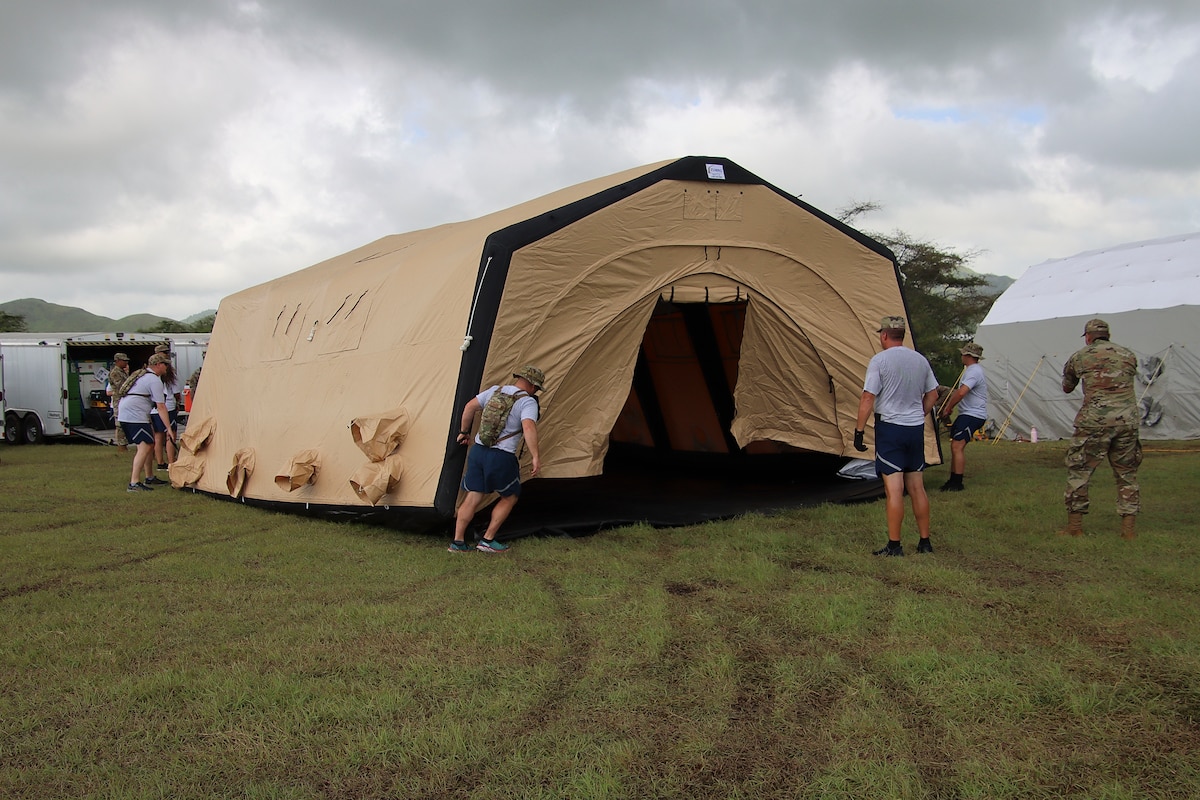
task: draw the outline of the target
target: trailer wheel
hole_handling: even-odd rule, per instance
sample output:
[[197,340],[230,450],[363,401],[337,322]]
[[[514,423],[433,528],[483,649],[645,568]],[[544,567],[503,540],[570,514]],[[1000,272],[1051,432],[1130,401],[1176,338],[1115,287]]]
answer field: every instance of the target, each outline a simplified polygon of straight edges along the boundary
[[22,425],[23,439],[25,443],[36,444],[43,442],[43,429],[39,418],[34,414],[27,414]]
[[13,414],[9,414],[5,416],[4,438],[6,443],[10,445],[17,445],[25,443],[22,434],[22,427],[20,418]]

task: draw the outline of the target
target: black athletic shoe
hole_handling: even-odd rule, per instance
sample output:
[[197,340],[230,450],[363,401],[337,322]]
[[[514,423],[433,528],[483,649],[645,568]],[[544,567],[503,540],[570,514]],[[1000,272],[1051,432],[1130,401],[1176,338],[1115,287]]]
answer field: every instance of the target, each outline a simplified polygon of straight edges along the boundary
[[156,476],[152,476],[143,480],[143,484],[148,486],[153,485],[167,485],[170,483],[156,477]]
[[917,548],[917,553],[933,553],[933,549],[929,538],[921,538]]
[[889,557],[902,557],[904,556],[902,545],[898,543],[890,543],[890,542],[882,548],[873,552],[873,555]]
[[951,481],[948,481],[940,487],[940,491],[945,492],[952,492],[963,491],[965,488],[964,484]]

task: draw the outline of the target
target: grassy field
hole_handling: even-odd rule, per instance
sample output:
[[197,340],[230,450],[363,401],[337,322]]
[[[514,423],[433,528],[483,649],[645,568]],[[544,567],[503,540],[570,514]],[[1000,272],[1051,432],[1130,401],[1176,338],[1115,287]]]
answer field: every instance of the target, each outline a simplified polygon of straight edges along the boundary
[[1112,476],[1098,473],[1082,540],[1054,535],[1063,521],[1064,443],[971,445],[965,493],[939,494],[946,468],[931,470],[934,555],[915,556],[915,530],[905,529],[906,559],[873,558],[884,539],[882,503],[825,507],[670,530],[631,527],[580,539],[522,539],[504,556],[446,553],[444,539],[281,515],[169,490],[127,495],[128,462],[110,447],[70,445],[0,447],[0,658],[0,797],[42,798],[1192,798],[1200,796],[1200,492],[1200,442],[1147,445],[1139,539],[1120,540]]

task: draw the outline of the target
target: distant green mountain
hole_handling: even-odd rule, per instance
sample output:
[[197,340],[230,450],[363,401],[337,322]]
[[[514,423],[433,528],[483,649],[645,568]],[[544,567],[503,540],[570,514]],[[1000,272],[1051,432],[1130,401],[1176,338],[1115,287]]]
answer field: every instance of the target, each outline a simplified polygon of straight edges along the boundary
[[985,294],[998,296],[1014,283],[1016,279],[1008,276],[991,274],[981,274],[981,277],[986,278],[988,288]]
[[184,324],[192,324],[201,320],[207,317],[214,316],[216,315],[217,311],[216,309],[207,309],[209,310],[202,311],[192,315],[180,321]]
[[93,314],[81,308],[63,306],[32,298],[27,298],[0,303],[0,311],[23,317],[28,332],[133,332],[157,325],[164,321],[174,321],[169,318],[150,314],[137,314],[115,319]]

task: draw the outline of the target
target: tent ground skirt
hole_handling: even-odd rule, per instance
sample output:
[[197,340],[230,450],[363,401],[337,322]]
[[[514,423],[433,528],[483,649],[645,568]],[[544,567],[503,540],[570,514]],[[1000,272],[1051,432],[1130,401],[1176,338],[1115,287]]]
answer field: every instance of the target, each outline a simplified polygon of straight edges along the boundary
[[[884,495],[882,480],[850,480],[835,474],[847,459],[812,453],[763,455],[739,457],[706,455],[680,458],[678,453],[661,454],[640,448],[614,449],[605,461],[605,474],[586,478],[532,480],[523,487],[522,496],[499,534],[504,539],[533,535],[585,535],[624,525],[647,524],[656,527],[674,527],[730,518],[753,512],[766,514],[827,503],[850,503],[876,500]],[[486,526],[491,507],[482,509],[474,521],[472,529],[480,533]]]

